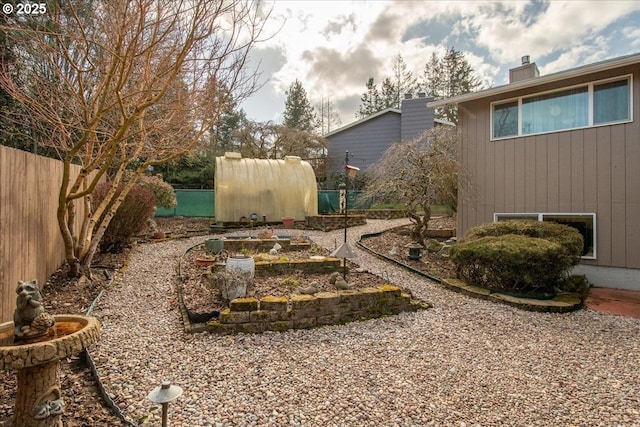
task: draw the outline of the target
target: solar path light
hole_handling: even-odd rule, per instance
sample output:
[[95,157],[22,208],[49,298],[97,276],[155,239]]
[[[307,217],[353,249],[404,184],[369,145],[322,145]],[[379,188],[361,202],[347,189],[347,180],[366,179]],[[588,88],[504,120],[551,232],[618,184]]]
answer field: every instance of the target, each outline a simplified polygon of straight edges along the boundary
[[158,403],[162,405],[162,427],[167,427],[167,415],[169,403],[175,400],[183,393],[183,389],[180,387],[175,385],[171,385],[170,381],[163,380],[161,386],[157,387],[149,393],[148,398],[152,403]]

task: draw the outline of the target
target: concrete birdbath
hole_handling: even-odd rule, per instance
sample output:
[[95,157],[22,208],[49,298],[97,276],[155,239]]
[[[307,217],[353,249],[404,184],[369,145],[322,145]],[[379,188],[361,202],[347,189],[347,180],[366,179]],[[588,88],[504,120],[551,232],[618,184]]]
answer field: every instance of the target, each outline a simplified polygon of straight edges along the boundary
[[[18,286],[18,307],[14,316],[14,322],[0,323],[0,370],[17,370],[17,391],[14,412],[13,425],[24,427],[63,427],[62,416],[64,408],[60,385],[59,360],[77,354],[98,340],[101,326],[96,318],[74,315],[58,315],[52,316],[45,313],[39,300],[39,290],[36,297],[29,298],[19,292],[21,285]],[[31,309],[36,308],[37,315],[34,321],[24,324],[24,319],[30,316],[19,313],[21,304],[27,298]],[[34,331],[38,318],[42,319],[44,314],[54,324],[38,331]],[[29,325],[33,325],[30,331]],[[31,312],[35,310],[26,309]]]

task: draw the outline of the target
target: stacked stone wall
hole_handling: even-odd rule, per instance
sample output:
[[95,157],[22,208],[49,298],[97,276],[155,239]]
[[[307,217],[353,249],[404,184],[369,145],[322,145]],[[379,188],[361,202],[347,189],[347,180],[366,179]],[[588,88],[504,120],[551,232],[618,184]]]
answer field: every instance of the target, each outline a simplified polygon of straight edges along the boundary
[[360,214],[365,215],[369,219],[383,219],[387,220],[394,219],[405,218],[406,216],[403,210],[391,209],[371,209],[367,210],[357,210],[349,211],[355,214]]
[[222,334],[247,333],[261,333],[267,331],[285,331],[291,329],[305,329],[326,325],[341,324],[358,320],[363,320],[429,308],[429,304],[413,299],[396,286],[385,285],[374,288],[318,293],[314,295],[292,295],[288,298],[268,296],[259,300],[255,298],[239,298],[230,302],[230,307],[221,312],[218,320],[209,322],[198,330],[205,330]]
[[[345,224],[345,219],[344,215],[319,215],[317,216],[306,216],[306,222],[307,228],[315,230],[320,230],[325,232],[344,228]],[[350,213],[347,217],[347,227],[352,227],[366,224],[366,216],[361,214],[356,215]]]

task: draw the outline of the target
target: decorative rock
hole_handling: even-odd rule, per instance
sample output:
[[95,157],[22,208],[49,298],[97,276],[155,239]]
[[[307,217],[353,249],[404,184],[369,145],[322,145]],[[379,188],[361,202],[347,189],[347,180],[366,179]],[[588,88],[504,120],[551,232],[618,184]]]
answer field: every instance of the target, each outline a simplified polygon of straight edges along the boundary
[[452,245],[450,245],[445,244],[441,246],[441,248],[437,251],[437,255],[443,256],[444,257],[448,257],[451,246]]
[[[143,396],[137,397],[141,378],[160,378],[170,372],[172,381],[188,390],[200,387],[190,402],[180,398],[170,409],[170,426],[286,425],[319,426],[347,425],[455,426],[498,425],[640,425],[637,390],[640,379],[636,363],[640,354],[637,319],[585,310],[561,316],[528,312],[453,292],[436,283],[361,252],[362,263],[372,272],[388,274],[389,281],[413,290],[417,297],[428,298],[436,307],[426,312],[408,313],[344,325],[323,327],[307,331],[226,337],[210,334],[185,335],[175,317],[173,300],[159,297],[155,304],[148,304],[148,294],[172,293],[173,260],[189,246],[202,241],[202,237],[137,246],[131,262],[99,304],[112,312],[100,343],[91,351],[110,395],[135,396],[125,403],[116,399],[129,420],[139,420],[150,414],[150,425],[160,425],[158,410],[151,414]],[[352,242],[359,234],[406,223],[407,219],[394,222],[371,222],[348,235]],[[330,249],[343,230],[332,233],[314,233],[314,242]],[[316,325],[335,323],[329,314],[316,317]],[[273,330],[292,329],[293,321],[275,323]],[[237,333],[234,325],[217,324],[222,333]],[[393,287],[384,287],[384,299],[392,300]],[[175,351],[175,343],[180,343],[184,351]]]
[[329,283],[333,285],[334,284],[335,284],[337,278],[341,276],[341,273],[337,271],[335,272],[333,272],[329,277]]
[[437,253],[442,249],[444,245],[438,241],[434,239],[429,239],[426,243],[426,248],[428,252],[433,253]]
[[334,285],[338,290],[347,290],[351,289],[351,287],[342,276],[339,275],[336,279]]
[[307,295],[312,295],[318,293],[318,289],[317,284],[318,283],[312,282],[309,286],[300,288],[298,291],[300,294]]

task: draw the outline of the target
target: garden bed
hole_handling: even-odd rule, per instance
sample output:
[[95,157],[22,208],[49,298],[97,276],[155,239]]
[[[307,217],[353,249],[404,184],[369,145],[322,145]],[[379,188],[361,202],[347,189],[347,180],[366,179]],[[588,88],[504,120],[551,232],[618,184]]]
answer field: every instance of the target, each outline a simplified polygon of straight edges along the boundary
[[[455,244],[455,240],[444,237],[425,239],[428,247],[435,248],[444,243],[444,249],[439,251],[422,250],[420,260],[413,260],[409,258],[409,250],[403,246],[413,241],[409,235],[410,226],[402,226],[379,233],[361,236],[360,245],[376,254],[413,270],[439,282],[448,289],[477,298],[490,300],[494,302],[514,306],[524,310],[534,311],[564,313],[576,310],[582,307],[587,296],[588,288],[584,289],[578,285],[572,286],[573,282],[581,283],[581,276],[573,276],[568,279],[558,294],[546,295],[542,298],[488,289],[470,285],[456,278],[454,263],[449,260],[447,247],[449,243]],[[430,221],[429,226],[433,228],[432,236],[448,236],[447,227],[456,223],[453,219],[444,217]],[[397,254],[390,254],[393,244],[397,245]]]
[[[455,266],[447,257],[446,251],[431,252],[426,249],[421,251],[420,260],[413,260],[409,259],[409,250],[404,246],[413,242],[410,236],[410,226],[400,226],[381,233],[365,236],[361,240],[362,244],[372,251],[385,256],[397,262],[422,272],[431,277],[439,279],[455,277]],[[455,218],[447,217],[433,218],[429,223],[429,229],[434,231],[434,234],[441,234],[447,236],[451,235],[451,231],[455,226]],[[447,237],[435,237],[430,239],[440,244],[444,244],[451,238]],[[396,244],[398,253],[394,255],[390,253],[395,243]]]
[[[312,244],[307,250],[279,251],[276,259],[268,260],[269,254],[254,254],[256,260],[256,271],[252,286],[247,289],[247,297],[259,299],[269,296],[288,296],[301,293],[312,286],[319,292],[337,292],[336,287],[328,281],[331,272],[338,271],[342,272],[341,260],[329,256],[329,251]],[[197,266],[196,259],[205,255],[204,245],[200,245],[185,254],[181,266],[183,302],[191,322],[202,323],[218,317],[221,311],[229,307],[229,301],[224,300],[219,291],[211,286],[209,277],[213,271],[225,269],[222,265],[206,266]],[[390,283],[380,277],[357,268],[355,264],[348,262],[347,282],[352,290],[382,286]],[[310,258],[327,257],[323,260]]]

